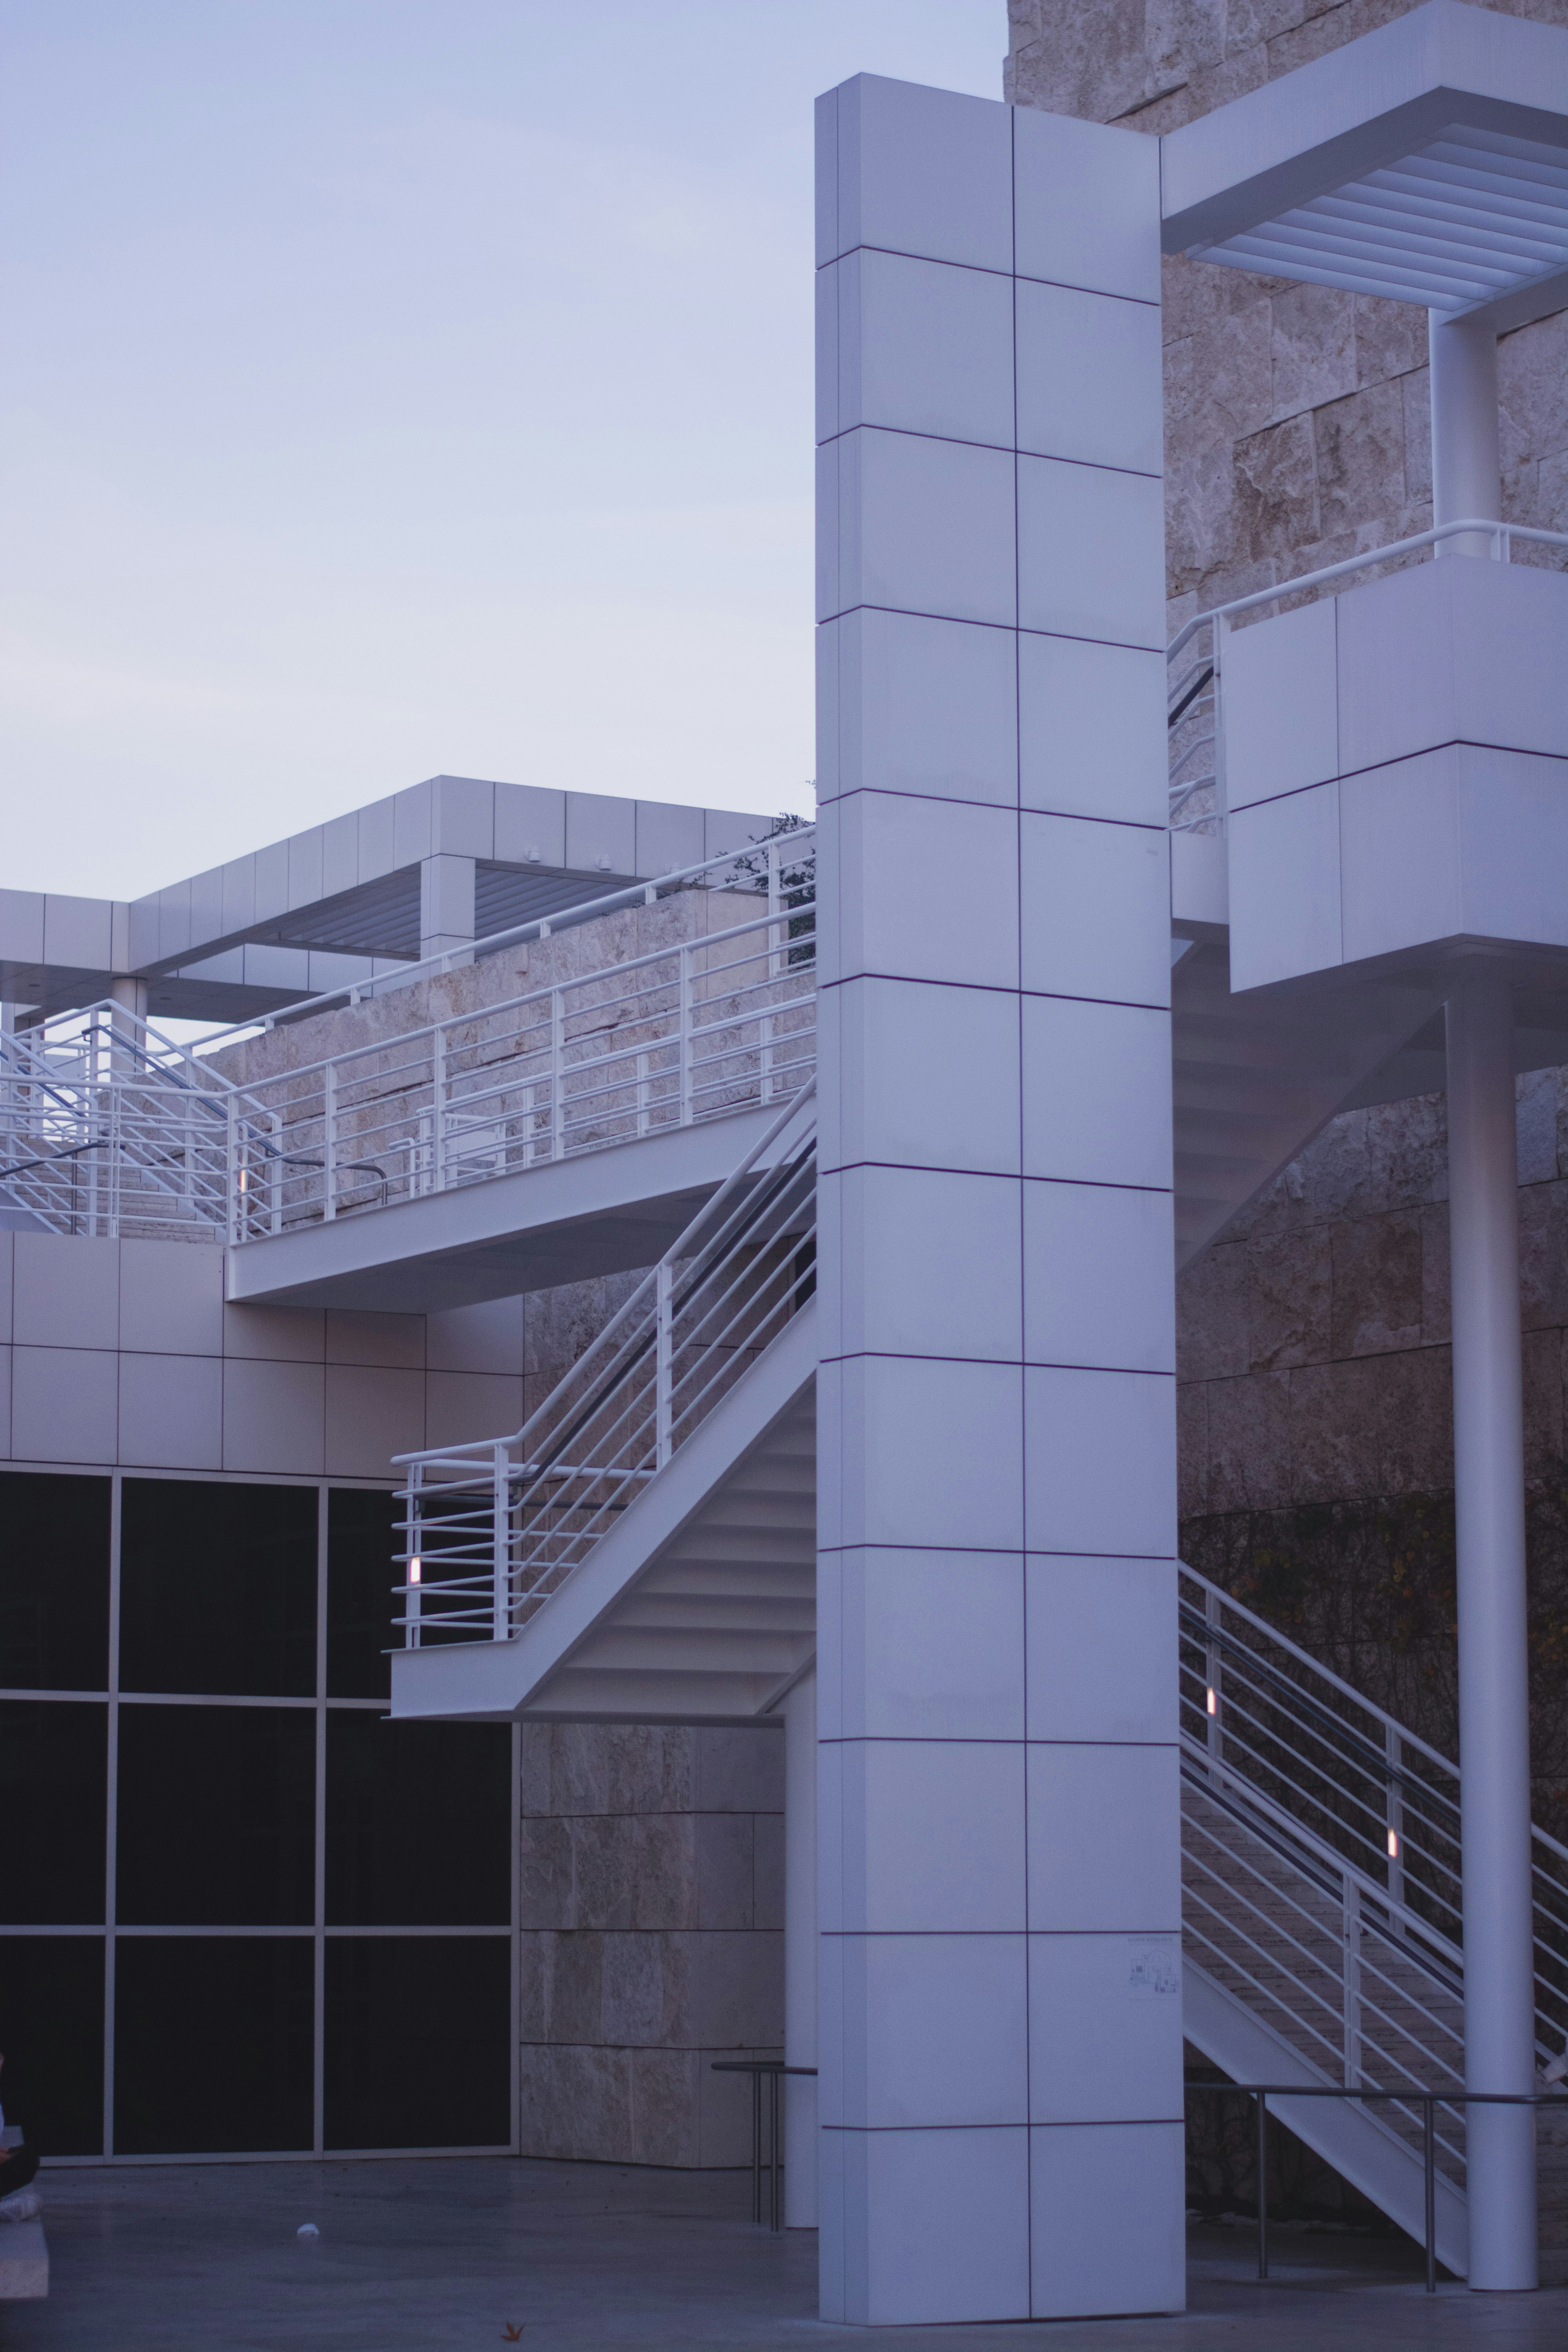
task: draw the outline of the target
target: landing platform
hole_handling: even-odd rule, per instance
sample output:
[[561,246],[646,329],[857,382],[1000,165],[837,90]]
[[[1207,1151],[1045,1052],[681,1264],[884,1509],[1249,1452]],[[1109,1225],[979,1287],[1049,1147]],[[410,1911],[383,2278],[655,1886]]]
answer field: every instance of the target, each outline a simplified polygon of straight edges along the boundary
[[[1189,2242],[1189,2312],[1181,2318],[909,2329],[842,2329],[816,2320],[816,2234],[773,2236],[750,2223],[750,2177],[491,2158],[50,2170],[43,2178],[54,2263],[52,2300],[7,2309],[0,2333],[8,2352],[395,2352],[521,2342],[524,2352],[690,2352],[694,2346],[759,2352],[916,2343],[921,2352],[1139,2351],[1229,2345],[1260,2352],[1381,2352],[1506,2344],[1510,2352],[1546,2352],[1568,2340],[1568,2289],[1517,2297],[1473,2296],[1458,2285],[1425,2296],[1415,2251],[1395,2242],[1276,2231],[1277,2279],[1262,2287],[1252,2277],[1253,2242],[1247,2229],[1196,2228]],[[294,2234],[309,2220],[321,2231],[313,2242]]]

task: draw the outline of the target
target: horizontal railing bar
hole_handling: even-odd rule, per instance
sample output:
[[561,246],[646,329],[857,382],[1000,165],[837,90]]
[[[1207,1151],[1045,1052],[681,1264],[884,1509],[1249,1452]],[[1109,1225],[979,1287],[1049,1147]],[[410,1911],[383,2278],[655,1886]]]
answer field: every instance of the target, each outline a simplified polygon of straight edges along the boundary
[[[1459,1767],[1315,1658],[1279,1630],[1184,1561],[1178,1565],[1178,1574],[1219,1600],[1225,1610],[1244,1621],[1285,1653],[1384,1727],[1397,1731],[1404,1742],[1458,1780]],[[1195,1622],[1205,1623],[1200,1612]]]
[[1202,627],[1330,582],[1458,535],[1485,534],[1493,538],[1519,539],[1528,542],[1568,548],[1568,533],[1481,519],[1473,518],[1447,523],[1310,572],[1273,587],[1251,593],[1194,615],[1177,634],[1167,647],[1167,660],[1174,657]]
[[[606,973],[593,973],[551,982],[471,1012],[450,1014],[399,1034],[396,1038],[372,1041],[250,1083],[258,1087],[285,1085],[292,1081],[429,1037],[450,1028],[472,1025],[479,1019],[494,1020],[504,1013],[537,1003],[548,1004],[554,996],[601,983]],[[762,914],[700,939],[654,950],[605,970],[619,975],[660,961],[669,961],[683,952],[700,952],[734,938],[798,919],[802,911],[783,909],[771,914]],[[310,1003],[312,1006],[335,1001],[348,992],[346,988]],[[402,985],[416,975],[416,966],[398,978]],[[287,1007],[290,1025],[299,1015],[300,1008]],[[475,951],[466,949],[448,952],[467,958]],[[236,1024],[248,1034],[258,1024]],[[504,944],[512,934],[497,934],[497,942]],[[359,983],[362,992],[369,990],[369,983]],[[765,946],[758,950],[759,955],[769,952]]]

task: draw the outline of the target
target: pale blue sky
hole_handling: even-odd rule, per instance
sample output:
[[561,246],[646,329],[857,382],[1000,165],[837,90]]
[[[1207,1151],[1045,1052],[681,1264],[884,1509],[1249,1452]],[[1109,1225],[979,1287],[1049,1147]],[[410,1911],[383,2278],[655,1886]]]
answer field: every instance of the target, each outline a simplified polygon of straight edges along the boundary
[[810,807],[811,99],[861,68],[999,97],[1004,0],[8,0],[0,85],[0,735],[5,885],[130,896],[437,771],[763,810]]

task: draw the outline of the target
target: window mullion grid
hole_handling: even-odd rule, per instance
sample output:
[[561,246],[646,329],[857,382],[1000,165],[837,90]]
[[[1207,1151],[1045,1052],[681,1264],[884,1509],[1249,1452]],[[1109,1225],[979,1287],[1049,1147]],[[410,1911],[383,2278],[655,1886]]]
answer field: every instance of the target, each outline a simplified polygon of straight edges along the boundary
[[113,2156],[118,1814],[118,1759],[122,1475],[116,1470],[110,1478],[110,1596],[106,1758],[107,1761],[105,1838],[103,2074],[102,2152],[106,2162]]
[[323,1480],[318,1490],[315,1685],[313,1911],[312,2147],[318,2156],[324,2148],[325,1887],[326,1791],[329,1487]]

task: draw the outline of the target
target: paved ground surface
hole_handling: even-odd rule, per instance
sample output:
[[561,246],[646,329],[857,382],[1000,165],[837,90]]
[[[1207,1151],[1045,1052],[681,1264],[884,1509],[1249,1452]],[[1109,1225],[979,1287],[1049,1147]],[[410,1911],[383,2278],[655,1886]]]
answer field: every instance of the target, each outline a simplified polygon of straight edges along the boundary
[[[41,2177],[55,2285],[47,2304],[0,2304],[2,2352],[383,2352],[521,2342],[525,2352],[716,2347],[843,2347],[895,2342],[931,2352],[1051,2346],[1066,2352],[1207,2352],[1211,2346],[1269,2352],[1496,2346],[1513,2352],[1568,2347],[1568,2289],[1516,2297],[1476,2297],[1451,2284],[1431,2300],[1421,2291],[1415,2252],[1394,2243],[1276,2233],[1277,2277],[1266,2287],[1253,2280],[1254,2249],[1247,2231],[1204,2227],[1191,2235],[1189,2313],[1183,2318],[893,2331],[826,2328],[815,2318],[815,2237],[759,2232],[749,2221],[750,2179],[491,2159],[53,2171]],[[319,2241],[297,2240],[302,2221],[319,2224]]]

